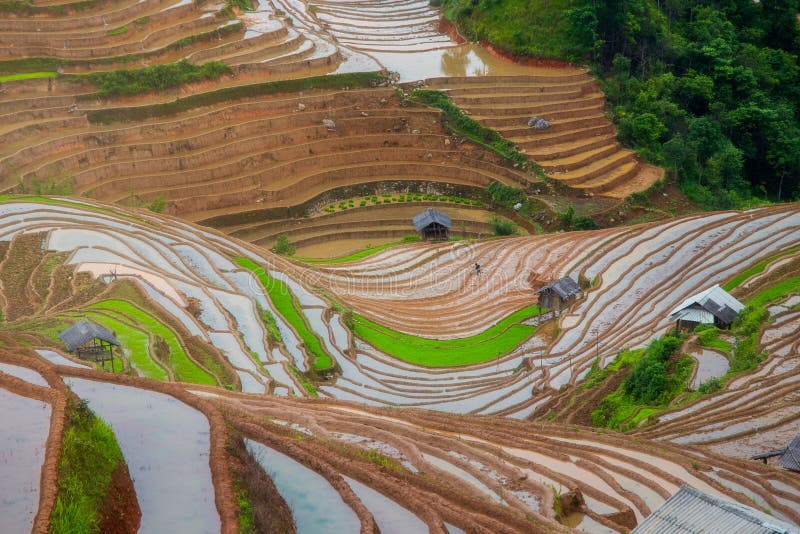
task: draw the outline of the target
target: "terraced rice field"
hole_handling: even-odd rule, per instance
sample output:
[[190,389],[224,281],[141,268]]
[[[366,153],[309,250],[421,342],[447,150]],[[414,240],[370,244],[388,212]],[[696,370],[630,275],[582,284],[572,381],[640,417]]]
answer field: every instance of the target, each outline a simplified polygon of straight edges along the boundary
[[[171,528],[197,520],[199,529],[229,529],[236,516],[235,496],[224,489],[230,482],[225,444],[236,431],[246,436],[259,462],[274,481],[277,493],[290,504],[299,531],[316,532],[337,525],[346,530],[379,528],[392,532],[400,525],[421,532],[443,528],[448,531],[515,532],[535,530],[568,531],[556,518],[552,502],[559,498],[571,520],[593,533],[599,528],[621,532],[633,526],[685,483],[710,493],[745,503],[751,498],[783,520],[798,521],[800,483],[792,477],[755,462],[746,465],[721,455],[643,439],[633,442],[627,438],[574,427],[568,430],[557,424],[517,422],[492,418],[458,417],[430,412],[370,408],[329,401],[310,402],[209,391],[194,391],[175,384],[165,384],[71,367],[58,367],[57,371],[78,395],[89,400],[97,413],[112,422],[133,477],[141,513],[141,528]],[[53,366],[23,352],[12,359],[19,366],[34,366],[51,381],[60,382]],[[186,425],[185,431],[173,432],[176,424]],[[39,515],[49,516],[44,501]],[[46,385],[41,393],[56,395]],[[573,496],[585,504],[575,507]],[[158,497],[167,490],[170,498]]]
[[743,458],[785,447],[800,430],[800,414],[797,410],[798,400],[797,383],[800,378],[799,354],[800,332],[800,315],[792,306],[798,302],[798,296],[792,296],[769,309],[773,319],[761,333],[760,342],[767,357],[755,372],[731,380],[722,391],[709,399],[670,411],[661,416],[659,426],[641,432],[646,436],[681,444],[704,445],[717,453]]
[[[474,416],[498,413],[522,419],[556,396],[559,385],[576,381],[594,360],[594,327],[604,341],[600,359],[607,362],[620,347],[640,345],[666,328],[666,311],[709,280],[722,282],[744,268],[727,256],[734,248],[755,262],[798,246],[800,215],[794,205],[700,216],[624,229],[429,246],[411,245],[381,252],[360,261],[309,268],[291,263],[219,233],[146,212],[61,200],[18,199],[0,204],[5,256],[0,268],[38,273],[51,261],[92,293],[83,301],[74,287],[57,292],[67,296],[58,307],[41,298],[32,308],[18,288],[40,288],[44,282],[3,285],[4,314],[15,318],[4,327],[32,328],[31,334],[0,333],[1,343],[26,339],[31,346],[51,346],[46,334],[82,311],[122,332],[128,328],[161,337],[169,348],[169,358],[148,357],[175,381],[181,370],[178,353],[218,382],[220,375],[205,368],[195,346],[186,346],[189,330],[217,351],[219,362],[239,377],[243,393],[232,393],[211,384],[168,383],[79,367],[66,357],[22,347],[13,357],[0,350],[0,384],[13,391],[26,388],[56,407],[65,400],[48,387],[62,379],[113,425],[138,491],[143,524],[185,524],[184,505],[160,510],[158,492],[148,487],[149,473],[173,473],[174,481],[203,476],[203,483],[179,484],[170,492],[217,521],[223,531],[235,515],[234,501],[227,492],[226,435],[235,430],[266,451],[261,460],[282,498],[294,503],[296,524],[314,525],[318,517],[393,530],[399,521],[424,529],[500,532],[565,529],[554,513],[553,500],[562,498],[570,524],[592,531],[632,528],[684,483],[741,502],[753,502],[790,522],[799,521],[800,483],[770,466],[731,459],[729,447],[753,447],[744,441],[757,435],[760,448],[779,442],[796,427],[796,314],[791,298],[772,308],[776,317],[760,338],[772,355],[755,374],[732,381],[724,392],[662,416],[662,422],[638,432],[637,439],[558,424]],[[531,298],[531,289],[550,277],[572,273],[598,281],[558,322],[561,332],[554,339],[552,326],[538,325],[535,309],[509,320],[532,331],[507,354],[477,364],[436,368],[404,362],[369,345],[346,327],[343,312],[327,299],[334,295],[359,315],[378,321],[385,336],[406,330],[408,341],[452,350],[469,342],[494,343],[498,335],[486,327]],[[166,447],[141,447],[141,428],[148,428],[147,439],[163,440],[185,452],[186,447],[151,428],[174,428],[175,420],[191,420],[201,425],[180,435],[198,435],[184,465],[154,455]],[[316,385],[316,401],[261,394],[310,395],[291,366],[302,372],[315,367],[323,355],[338,367],[331,380]],[[282,340],[269,339],[261,310],[270,310]],[[767,436],[746,425],[751,416],[774,421]],[[103,399],[110,393],[151,406],[145,410],[128,403],[107,405]],[[483,265],[482,275],[464,275],[462,285],[453,285],[454,273],[466,272],[476,260]],[[333,500],[297,501],[320,484]],[[19,264],[19,250],[37,250],[36,265]],[[147,371],[131,356],[128,365],[146,377]],[[46,286],[54,289],[61,277],[53,275]],[[430,310],[436,310],[442,322],[432,323]],[[332,502],[340,511],[321,513]],[[578,312],[592,321],[576,320]]]
[[[795,289],[800,243],[800,207],[793,205],[696,215],[623,228],[539,235],[537,223],[488,202],[485,188],[496,181],[531,193],[544,186],[537,176],[450,132],[440,112],[401,98],[415,86],[439,90],[483,126],[496,130],[578,197],[599,196],[611,203],[648,188],[663,175],[617,143],[598,85],[582,68],[517,66],[477,44],[463,44],[428,3],[415,0],[260,1],[246,13],[217,2],[94,0],[77,3],[36,0],[14,7],[0,6],[0,76],[0,130],[0,192],[58,192],[59,197],[5,196],[0,199],[0,445],[1,525],[16,531],[49,532],[56,505],[66,428],[81,399],[111,426],[128,469],[114,473],[129,531],[237,532],[248,503],[268,507],[273,532],[330,532],[627,532],[685,484],[763,510],[788,523],[800,524],[800,482],[795,475],[744,458],[785,445],[799,430],[800,297]],[[766,306],[771,316],[756,338],[765,357],[754,371],[734,376],[711,395],[683,394],[651,423],[627,435],[546,421],[545,413],[567,422],[583,379],[595,362],[604,368],[622,351],[643,346],[672,327],[666,314],[691,293],[725,282],[740,298]],[[197,65],[219,60],[233,69],[220,79],[127,98],[99,98],[82,74],[185,60]],[[121,344],[114,367],[99,367],[65,352],[57,334],[81,318],[112,329]],[[458,242],[400,244],[412,231],[412,215],[432,206],[450,215]],[[697,335],[684,345],[697,362],[690,387],[727,373],[730,338],[704,348]],[[535,307],[534,291],[567,274],[580,282],[585,292],[561,314]],[[492,232],[490,216],[511,217],[522,236],[479,240]],[[306,263],[270,254],[280,234],[288,237]],[[527,126],[532,115],[549,121],[546,130]],[[383,67],[394,72],[387,80],[368,73]],[[553,198],[536,198],[555,212]]]
[[[151,122],[102,125],[89,123],[83,115],[77,128],[56,126],[42,135],[40,123],[17,142],[4,145],[0,162],[9,190],[18,187],[16,175],[26,184],[48,183],[57,176],[68,176],[74,194],[117,203],[147,206],[162,198],[169,213],[217,227],[254,242],[270,246],[278,233],[287,233],[301,248],[331,240],[355,240],[362,245],[379,238],[397,240],[413,231],[411,216],[428,205],[422,203],[400,209],[396,206],[354,206],[353,213],[326,214],[322,210],[343,200],[373,195],[436,194],[473,196],[495,181],[524,188],[534,177],[503,165],[496,156],[480,148],[458,145],[441,128],[438,112],[424,108],[401,108],[395,92],[389,88],[342,91],[308,91],[301,94],[270,96],[216,105]],[[454,233],[473,237],[490,233],[487,211],[454,209]],[[331,131],[321,121],[334,120],[335,130]],[[300,215],[322,213],[321,217],[305,219]]]
[[[605,99],[596,82],[587,72],[575,69],[552,70],[547,73],[530,76],[444,77],[425,80],[428,87],[444,92],[481,125],[497,130],[502,136],[516,144],[532,160],[539,164],[547,175],[586,196],[602,195],[622,199],[634,192],[645,190],[663,177],[663,171],[641,162],[632,151],[622,147],[616,139],[614,126],[604,114]],[[537,129],[527,125],[533,116],[550,122],[547,129]]]
[[165,0],[145,0],[138,2],[95,2],[88,9],[75,3],[35,4],[16,13],[5,13],[0,20],[0,61],[46,59],[45,63],[59,66],[62,72],[77,73],[135,67],[185,60],[198,64],[210,61],[219,61],[235,67],[240,74],[287,75],[312,68],[322,71],[335,69],[341,58],[335,45],[329,42],[294,29],[285,16],[279,16],[269,3],[257,2],[254,10],[237,18],[224,3]]

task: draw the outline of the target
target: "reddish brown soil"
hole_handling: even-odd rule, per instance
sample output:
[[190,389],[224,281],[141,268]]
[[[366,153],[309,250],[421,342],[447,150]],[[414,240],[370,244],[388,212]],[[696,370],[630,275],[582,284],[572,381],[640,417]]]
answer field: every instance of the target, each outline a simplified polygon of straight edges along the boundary
[[110,534],[132,534],[138,531],[141,519],[141,514],[132,480],[125,462],[120,462],[113,474],[102,510],[102,514],[99,524],[100,532]]

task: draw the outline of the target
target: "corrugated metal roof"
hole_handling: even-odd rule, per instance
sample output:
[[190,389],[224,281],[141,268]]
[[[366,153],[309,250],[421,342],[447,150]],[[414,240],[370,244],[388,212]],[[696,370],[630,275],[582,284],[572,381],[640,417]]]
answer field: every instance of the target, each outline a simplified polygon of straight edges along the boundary
[[59,338],[64,342],[70,352],[74,351],[88,342],[94,339],[99,339],[115,345],[119,347],[119,343],[111,332],[100,326],[84,320],[81,320],[59,334]]
[[685,485],[676,493],[632,531],[632,534],[718,534],[722,533],[739,534],[800,534],[798,528],[755,509],[729,500],[710,495]]
[[433,223],[437,223],[448,228],[451,228],[451,218],[447,215],[431,208],[413,217],[412,221],[416,231],[419,231]]
[[695,308],[689,308],[678,312],[674,315],[673,320],[681,320],[700,323],[714,323],[714,315],[707,310]]
[[541,293],[549,289],[557,293],[562,300],[573,296],[581,292],[580,286],[571,277],[566,276],[547,285],[538,290],[536,293]]
[[778,462],[781,467],[785,469],[800,472],[800,434],[798,434],[787,447],[785,451]]
[[719,286],[715,285],[710,288],[685,300],[683,303],[670,312],[669,316],[670,320],[678,320],[676,314],[681,311],[696,305],[701,307],[711,313],[725,323],[731,323],[738,313],[744,309],[744,305]]

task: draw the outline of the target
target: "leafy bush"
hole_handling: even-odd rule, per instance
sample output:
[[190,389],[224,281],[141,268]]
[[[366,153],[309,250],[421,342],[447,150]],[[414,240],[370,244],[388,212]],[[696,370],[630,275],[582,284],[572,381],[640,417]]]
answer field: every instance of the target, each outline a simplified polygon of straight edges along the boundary
[[635,401],[646,404],[659,404],[674,385],[668,372],[670,358],[680,345],[682,340],[673,336],[666,336],[651,342],[643,358],[635,364],[630,376],[623,383],[623,391]]
[[149,210],[154,212],[159,213],[163,212],[167,205],[166,198],[162,195],[157,195],[147,206]]
[[718,378],[712,378],[700,384],[697,390],[700,394],[707,394],[715,392],[721,389],[723,385],[722,379]]
[[489,219],[489,224],[493,231],[496,236],[508,236],[513,235],[517,233],[517,229],[516,225],[512,222],[506,219],[502,219],[498,217],[494,216]]
[[114,29],[110,30],[106,32],[108,36],[116,36],[125,34],[128,30],[127,26],[121,26],[121,27]]
[[277,254],[287,256],[292,256],[295,252],[295,248],[290,242],[286,235],[278,235],[276,246],[271,250]]
[[572,225],[572,229],[577,230],[594,230],[599,228],[596,222],[592,217],[586,216],[580,216],[573,219]]

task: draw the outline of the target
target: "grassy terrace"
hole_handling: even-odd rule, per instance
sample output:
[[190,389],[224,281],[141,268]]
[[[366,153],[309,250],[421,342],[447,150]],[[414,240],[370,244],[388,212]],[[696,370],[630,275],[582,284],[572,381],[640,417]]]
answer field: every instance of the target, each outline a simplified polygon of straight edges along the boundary
[[117,339],[125,349],[131,364],[141,375],[154,380],[165,381],[169,378],[167,372],[150,357],[150,339],[147,333],[131,327],[126,323],[102,313],[87,313],[86,317],[116,333]]
[[513,313],[482,333],[465,338],[449,340],[438,340],[418,337],[391,330],[356,314],[353,317],[355,333],[364,340],[383,352],[410,363],[431,367],[463,366],[488,361],[508,353],[532,335],[537,327],[519,324],[523,321],[535,315],[538,311],[537,307],[530,306]]
[[284,93],[292,93],[316,89],[327,89],[360,88],[371,87],[386,78],[379,73],[349,73],[283,80],[228,87],[190,95],[170,102],[139,106],[101,109],[89,111],[86,116],[90,123],[107,124],[115,122],[138,121],[173,115],[196,108],[240,99]]
[[773,256],[767,257],[756,263],[743,272],[738,274],[723,286],[726,291],[730,291],[740,285],[748,279],[762,272],[772,263],[780,259],[800,251],[800,246],[792,247]]
[[[161,338],[168,348],[168,354],[165,363],[172,368],[176,381],[180,381],[200,384],[217,385],[215,378],[201,368],[189,358],[175,333],[160,321],[145,311],[126,301],[112,299],[99,302],[89,307],[89,309],[101,312],[119,321],[117,333],[122,336],[135,336],[143,331]],[[141,330],[127,326],[125,319],[141,327]],[[144,357],[137,355],[133,360],[137,364],[144,361]]]
[[60,454],[58,469],[58,491],[51,517],[50,534],[89,533],[99,533],[102,509],[112,478],[112,474],[124,460],[112,430],[104,421],[94,415],[83,401],[69,404],[67,411],[67,428],[64,434]]
[[306,350],[313,359],[312,365],[315,370],[327,370],[333,366],[333,361],[330,355],[324,350],[322,342],[309,326],[296,299],[287,286],[283,282],[272,277],[260,266],[248,258],[236,258],[236,264],[253,272],[258,278],[276,309],[298,334],[304,345]]
[[0,83],[5,82],[18,80],[33,79],[53,77],[57,76],[57,72],[31,72],[27,73],[22,73],[0,76]]
[[300,261],[310,264],[337,264],[360,260],[387,249],[411,243],[408,241],[401,241],[377,246],[358,251],[349,255],[337,258],[327,259],[321,258],[296,258]]

